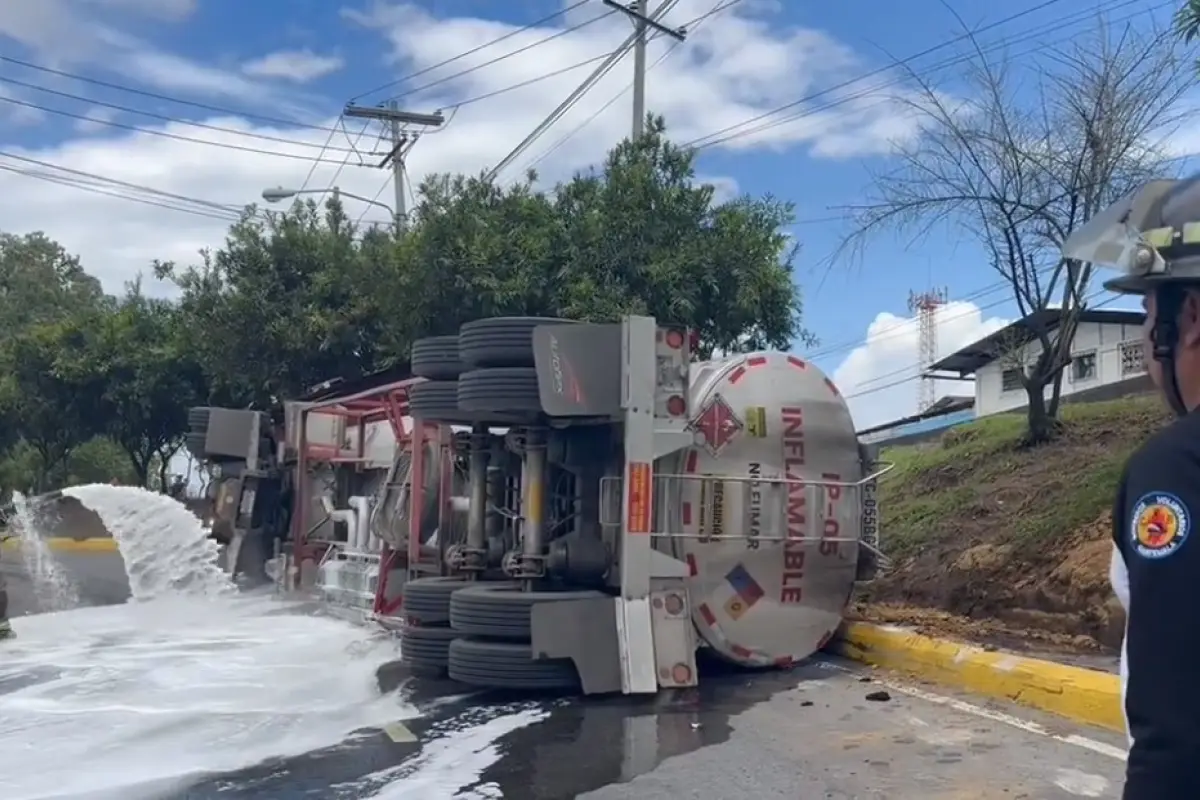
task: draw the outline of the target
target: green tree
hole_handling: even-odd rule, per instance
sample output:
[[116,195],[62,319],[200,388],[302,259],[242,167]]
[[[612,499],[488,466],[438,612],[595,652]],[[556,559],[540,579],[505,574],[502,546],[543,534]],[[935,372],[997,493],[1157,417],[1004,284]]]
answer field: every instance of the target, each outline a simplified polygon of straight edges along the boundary
[[[8,424],[37,455],[36,474],[31,477],[32,488],[42,491],[52,487],[54,477],[64,474],[74,449],[103,431],[103,421],[97,412],[105,386],[104,377],[97,374],[81,375],[73,366],[87,348],[88,323],[79,318],[58,322],[36,324],[9,337],[0,350],[0,407]],[[85,320],[94,321],[94,315],[88,315]]]
[[[1034,93],[1022,91],[1028,67],[978,49],[963,71],[970,99],[951,101],[943,90],[909,68],[909,77],[916,88],[907,110],[919,124],[919,134],[898,147],[887,168],[875,173],[860,202],[844,209],[852,225],[843,243],[846,253],[854,253],[882,232],[923,237],[948,225],[955,235],[979,245],[983,259],[1007,288],[1036,348],[1030,353],[1025,339],[1000,343],[992,355],[1016,373],[1026,393],[1027,444],[1039,444],[1058,433],[1063,371],[1072,361],[1072,344],[1082,312],[1097,296],[1091,285],[1093,265],[1063,258],[1061,245],[1087,220],[1144,181],[1170,173],[1173,160],[1163,146],[1165,134],[1178,128],[1189,115],[1182,100],[1192,84],[1180,66],[1173,43],[1153,34],[1098,25],[1094,33],[1044,57]],[[1039,313],[1056,307],[1055,315]]]
[[59,244],[39,232],[22,236],[0,233],[0,337],[11,335],[39,323],[60,321],[79,311],[96,307],[103,299],[103,293],[98,280],[84,271],[77,257],[70,254]]
[[704,351],[788,347],[797,341],[813,341],[800,323],[801,304],[792,269],[796,248],[783,231],[792,220],[792,206],[769,197],[715,203],[713,186],[695,181],[694,154],[667,141],[663,119],[650,117],[645,136],[618,144],[599,169],[578,175],[546,194],[535,191],[536,174],[505,189],[483,177],[435,176],[423,182],[412,235],[400,247],[402,265],[391,305],[404,311],[402,317],[412,328],[406,338],[452,332],[465,320],[498,314],[533,314],[608,321],[630,313],[648,314],[698,330]]
[[668,142],[662,120],[651,117],[647,135],[614,148],[602,166],[542,193],[535,188],[536,175],[505,187],[483,177],[437,175],[424,181],[409,229],[403,234],[356,230],[333,199],[322,209],[305,202],[285,213],[263,215],[252,209],[232,228],[224,246],[194,266],[158,265],[158,275],[174,280],[182,291],[181,309],[192,350],[210,380],[213,402],[266,407],[333,376],[353,377],[405,359],[413,339],[456,331],[462,322],[486,316],[520,314],[609,321],[627,313],[645,313],[699,330],[704,351],[783,347],[812,339],[800,324],[800,298],[791,269],[796,249],[784,232],[792,217],[791,207],[770,197],[716,202],[713,187],[696,182],[693,154]]
[[[376,288],[364,279],[362,243],[339,203],[330,202],[323,211],[306,202],[285,213],[261,215],[252,208],[232,227],[222,249],[203,253],[201,265],[184,267],[169,263],[156,264],[157,275],[174,281],[182,291],[180,326],[184,343],[209,378],[214,403],[269,408],[276,398],[292,396],[330,376],[359,374],[373,368],[378,327],[384,319],[371,297]],[[390,243],[381,246],[377,237],[368,237],[367,247],[390,252]]]
[[172,456],[177,452],[188,427],[187,408],[202,402],[206,390],[201,367],[188,351],[189,341],[181,327],[185,320],[174,303],[144,296],[139,281],[129,285],[125,294],[112,309],[89,318],[83,347],[60,357],[62,373],[79,385],[95,387],[99,402],[95,412],[101,430],[125,451],[139,486],[148,487],[153,476],[161,485],[167,484],[162,474],[151,476],[152,469],[164,474]]
[[131,465],[129,456],[123,447],[106,436],[99,436],[77,446],[71,453],[62,485],[73,485],[93,483],[108,483],[114,479],[125,485],[135,484],[139,478]]

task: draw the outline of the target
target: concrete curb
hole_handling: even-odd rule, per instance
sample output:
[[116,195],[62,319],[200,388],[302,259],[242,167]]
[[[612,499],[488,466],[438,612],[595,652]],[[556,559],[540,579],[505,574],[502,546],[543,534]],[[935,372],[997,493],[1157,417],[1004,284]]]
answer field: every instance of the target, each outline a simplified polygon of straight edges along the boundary
[[[67,537],[51,537],[44,540],[52,552],[99,553],[117,553],[118,549],[114,539],[108,538],[75,539]],[[19,550],[21,546],[20,540],[13,538],[4,541],[2,546],[5,551]]]
[[1011,701],[1062,716],[1078,722],[1121,732],[1125,730],[1121,705],[1119,677],[1113,674],[994,651],[963,643],[934,639],[903,628],[847,622],[829,648],[834,653],[869,664],[910,674],[927,681],[993,698]]

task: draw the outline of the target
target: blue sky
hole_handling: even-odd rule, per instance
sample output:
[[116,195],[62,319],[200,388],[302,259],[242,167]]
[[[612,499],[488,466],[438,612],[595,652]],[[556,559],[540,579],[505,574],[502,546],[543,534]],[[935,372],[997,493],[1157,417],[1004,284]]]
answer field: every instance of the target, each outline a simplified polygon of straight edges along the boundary
[[[412,110],[443,109],[500,89],[500,96],[463,105],[444,132],[424,137],[409,158],[414,185],[424,172],[488,167],[521,140],[591,69],[588,65],[520,90],[506,91],[516,83],[605,54],[629,29],[616,15],[424,91],[411,90],[605,13],[601,0],[592,0],[534,31],[374,94],[368,92],[563,9],[563,0],[446,0],[403,3],[296,0],[42,0],[0,8],[0,55],[59,70],[61,75],[0,62],[0,95],[26,104],[0,103],[0,182],[5,230],[43,229],[77,251],[113,290],[157,257],[186,260],[202,247],[219,245],[229,209],[254,200],[266,185],[333,186],[392,203],[384,173],[341,161],[373,143],[374,130],[358,140],[361,122],[328,133],[347,99],[370,105],[404,90]],[[913,124],[886,98],[904,85],[878,90],[894,73],[838,90],[838,84],[938,46],[911,66],[951,96],[967,90],[958,79],[961,68],[941,63],[965,53],[960,21],[979,27],[1040,6],[1045,7],[980,34],[985,46],[1003,42],[1024,64],[1094,26],[1098,14],[1142,28],[1169,22],[1172,4],[1145,0],[1028,0],[1000,7],[978,0],[854,0],[832,5],[742,0],[696,23],[688,42],[653,68],[648,77],[650,109],[666,113],[668,126],[687,142],[824,90],[792,124],[702,149],[698,171],[725,191],[769,193],[796,203],[799,222],[793,232],[803,246],[796,276],[807,300],[805,323],[821,340],[817,361],[844,385],[881,387],[880,376],[899,372],[902,384],[851,403],[862,426],[913,412],[915,385],[903,382],[915,368],[915,339],[906,304],[910,290],[944,285],[953,299],[975,299],[942,325],[943,349],[967,343],[1015,314],[1005,292],[992,289],[999,280],[960,232],[940,231],[918,243],[878,239],[858,263],[829,265],[827,258],[846,228],[837,208],[861,199],[871,171],[889,167],[889,141],[912,134]],[[619,98],[538,166],[550,180],[591,164],[629,127],[631,62],[626,59],[522,159],[528,161],[580,125],[613,97]],[[682,0],[666,19],[676,26],[708,14],[718,0]],[[666,53],[666,40],[651,43],[651,62]],[[370,206],[362,206],[365,220],[381,218]],[[100,87],[78,77],[108,82],[123,88]],[[890,340],[874,348],[868,334]]]

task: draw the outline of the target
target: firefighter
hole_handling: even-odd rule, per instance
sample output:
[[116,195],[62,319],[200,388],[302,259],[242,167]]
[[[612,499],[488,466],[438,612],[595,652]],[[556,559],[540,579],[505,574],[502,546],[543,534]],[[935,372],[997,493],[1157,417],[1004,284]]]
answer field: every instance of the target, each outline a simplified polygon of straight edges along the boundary
[[1200,505],[1200,300],[1200,179],[1150,181],[1096,216],[1069,237],[1063,247],[1063,257],[1120,271],[1104,288],[1120,293],[1141,296],[1146,315],[1143,332],[1147,372],[1177,418],[1148,439],[1126,462],[1113,505],[1113,550],[1110,576],[1128,617],[1121,666],[1123,703],[1130,743],[1124,800],[1180,800],[1200,797],[1200,690],[1196,666],[1200,648],[1200,534],[1196,528]]

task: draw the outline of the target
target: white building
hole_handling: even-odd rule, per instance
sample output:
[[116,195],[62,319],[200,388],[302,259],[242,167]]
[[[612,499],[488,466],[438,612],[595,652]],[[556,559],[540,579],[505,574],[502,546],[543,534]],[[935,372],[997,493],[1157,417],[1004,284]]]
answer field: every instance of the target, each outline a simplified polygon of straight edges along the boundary
[[[1146,374],[1141,329],[1145,316],[1143,312],[1096,309],[1081,312],[1071,350],[1072,360],[1063,375],[1062,396],[1066,401],[1091,401],[1107,399],[1144,391],[1150,386]],[[1059,309],[1046,309],[1019,320],[935,363],[928,373],[940,379],[965,379],[974,376],[974,414],[978,417],[1021,408],[1027,405],[1027,394],[1020,381],[1019,371],[1035,362],[1041,351],[1034,329],[1042,325],[1052,330],[1058,326],[1061,316]],[[1046,396],[1049,400],[1052,387],[1047,385]]]

